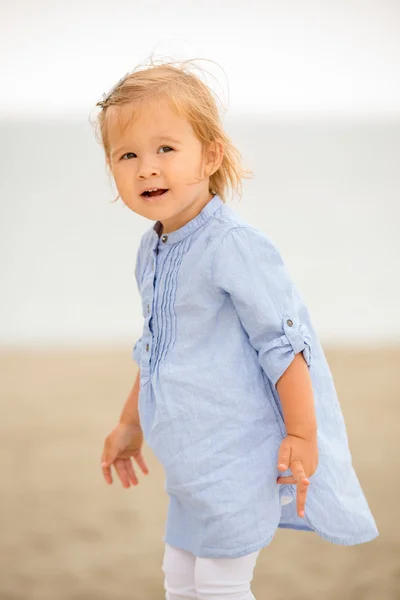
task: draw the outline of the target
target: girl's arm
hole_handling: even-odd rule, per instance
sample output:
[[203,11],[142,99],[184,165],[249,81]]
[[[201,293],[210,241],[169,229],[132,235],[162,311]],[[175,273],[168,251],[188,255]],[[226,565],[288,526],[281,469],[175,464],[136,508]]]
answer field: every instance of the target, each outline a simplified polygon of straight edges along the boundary
[[[251,227],[233,227],[225,236],[216,249],[211,264],[211,272],[215,288],[221,293],[228,293],[251,344],[257,352],[260,365],[274,387],[294,360],[297,354],[302,353],[308,367],[311,367],[313,350],[312,333],[307,327],[308,311],[289,274],[278,250],[270,240],[261,232]],[[297,375],[303,371],[297,369],[298,365],[293,365],[292,370],[296,369]],[[287,375],[292,381],[292,375]],[[299,387],[304,388],[305,383]]]
[[317,434],[317,426],[313,394],[312,382],[307,364],[301,352],[295,356],[292,362],[277,382],[276,389],[279,395],[282,406],[287,434],[306,439],[315,439]]
[[140,387],[140,369],[122,411],[119,422],[122,424],[126,424],[131,425],[131,424],[140,425],[140,422],[138,408],[138,402]]

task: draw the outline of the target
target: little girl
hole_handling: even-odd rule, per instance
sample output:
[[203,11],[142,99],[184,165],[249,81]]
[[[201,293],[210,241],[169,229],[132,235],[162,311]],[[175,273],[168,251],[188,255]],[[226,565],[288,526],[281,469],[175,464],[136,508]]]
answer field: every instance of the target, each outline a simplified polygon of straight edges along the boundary
[[112,483],[112,464],[125,488],[138,483],[131,460],[132,456],[145,475],[149,472],[141,452],[143,437],[164,467],[169,504],[165,535],[164,580],[167,600],[199,599],[254,599],[250,586],[258,552],[272,541],[277,527],[313,531],[334,544],[351,545],[370,541],[379,534],[352,464],[345,426],[332,375],[306,307],[288,273],[278,249],[266,235],[240,218],[225,202],[227,188],[241,190],[241,178],[247,175],[240,165],[240,154],[224,131],[212,91],[185,65],[165,62],[132,72],[123,78],[101,102],[98,120],[106,159],[123,202],[136,213],[156,222],[142,236],[137,256],[135,275],[142,300],[143,332],[132,352],[140,370],[115,429],[106,437],[101,465],[106,483]]

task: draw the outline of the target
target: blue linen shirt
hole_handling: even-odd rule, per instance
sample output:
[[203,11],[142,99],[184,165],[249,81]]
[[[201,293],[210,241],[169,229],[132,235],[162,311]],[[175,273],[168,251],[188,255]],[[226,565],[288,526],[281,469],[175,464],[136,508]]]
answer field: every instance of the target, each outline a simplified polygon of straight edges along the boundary
[[[198,215],[178,230],[162,235],[160,222],[155,223],[142,237],[137,256],[135,273],[141,296],[144,322],[142,336],[134,346],[133,357],[140,366],[139,416],[145,439],[164,468],[169,504],[164,541],[201,557],[228,558],[240,557],[260,549],[271,542],[277,527],[313,531],[334,544],[351,545],[370,541],[379,534],[353,466],[343,417],[331,372],[304,302],[289,275],[278,249],[265,234],[245,222],[216,194]],[[276,384],[299,351],[303,353],[311,376],[317,417],[319,460],[318,468],[310,478],[304,518],[297,516],[295,485],[276,483],[277,477],[291,474],[290,468],[282,474],[277,468],[278,451],[286,430]]]

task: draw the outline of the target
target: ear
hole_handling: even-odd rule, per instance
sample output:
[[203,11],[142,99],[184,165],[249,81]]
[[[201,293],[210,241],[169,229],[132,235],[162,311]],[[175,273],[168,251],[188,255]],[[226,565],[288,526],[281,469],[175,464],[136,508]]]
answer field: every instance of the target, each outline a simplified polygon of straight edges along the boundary
[[205,153],[205,170],[206,176],[210,177],[212,175],[218,170],[222,162],[224,155],[224,146],[221,140],[217,140],[210,143]]

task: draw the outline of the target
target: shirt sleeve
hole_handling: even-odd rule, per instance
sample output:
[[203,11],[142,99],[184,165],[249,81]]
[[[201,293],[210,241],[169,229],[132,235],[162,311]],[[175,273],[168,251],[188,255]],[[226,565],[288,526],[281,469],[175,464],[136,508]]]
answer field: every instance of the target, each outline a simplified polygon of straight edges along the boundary
[[[142,340],[140,337],[133,346],[132,355],[133,360],[140,366],[141,355],[142,349]],[[140,293],[141,265],[141,252],[140,254],[141,245],[137,252],[135,270],[135,277],[138,289]]]
[[302,352],[309,368],[311,364],[311,337],[304,320],[308,322],[308,312],[289,275],[279,252],[273,243],[259,230],[249,227],[235,227],[228,232],[218,246],[215,252],[212,269],[214,283],[221,293],[229,294],[243,327],[247,333],[251,344],[256,349],[261,367],[275,387],[280,378],[289,366],[297,353]]
[[133,360],[139,365],[140,365],[141,356],[142,348],[142,340],[140,337],[136,342],[133,347],[132,356]]

